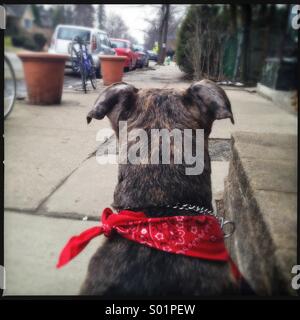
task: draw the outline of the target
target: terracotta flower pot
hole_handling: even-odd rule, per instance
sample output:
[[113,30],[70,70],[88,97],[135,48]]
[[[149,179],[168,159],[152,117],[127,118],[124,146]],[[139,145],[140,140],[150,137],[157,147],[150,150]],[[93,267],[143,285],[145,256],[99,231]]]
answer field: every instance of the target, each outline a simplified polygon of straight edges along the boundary
[[118,56],[102,55],[104,56],[100,56],[101,67],[101,71],[104,85],[110,85],[117,82],[121,82],[122,81],[124,66],[126,58],[125,56]]
[[17,54],[22,61],[27,89],[29,103],[34,104],[43,105],[60,104],[61,100],[63,86],[65,62],[68,58],[68,55],[52,54],[44,52],[22,52]]

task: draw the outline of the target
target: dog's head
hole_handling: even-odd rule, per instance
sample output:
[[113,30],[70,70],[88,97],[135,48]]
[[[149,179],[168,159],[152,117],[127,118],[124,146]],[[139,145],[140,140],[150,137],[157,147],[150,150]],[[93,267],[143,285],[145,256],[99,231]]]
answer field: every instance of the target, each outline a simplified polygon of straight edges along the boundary
[[[130,161],[125,163],[121,162],[119,166],[118,184],[115,191],[113,207],[117,208],[146,207],[160,204],[180,202],[185,203],[200,203],[207,208],[211,208],[211,188],[210,175],[211,169],[208,148],[208,139],[214,120],[219,119],[230,118],[234,122],[230,104],[225,92],[211,81],[205,80],[192,84],[187,90],[157,89],[138,89],[128,83],[117,83],[106,89],[98,98],[93,108],[88,114],[87,119],[88,123],[93,119],[100,119],[108,117],[117,136],[122,128],[119,128],[120,121],[126,121],[128,136],[135,130],[145,132],[147,137],[139,140],[140,149],[133,148],[136,141],[128,139],[128,157],[137,155],[141,158],[136,162]],[[168,133],[175,130],[181,133],[187,130],[193,135],[187,135],[177,144],[174,138],[170,144],[170,148],[162,148],[163,143],[153,143],[152,136],[153,131],[149,129],[167,129]],[[203,141],[195,138],[198,129],[204,129],[204,152],[202,152]],[[194,153],[188,147],[186,141],[192,142],[197,157],[193,158]],[[121,147],[125,145],[122,133]],[[166,155],[166,162],[159,159]],[[183,150],[184,158],[180,151]],[[135,166],[134,163],[142,165]],[[161,164],[171,164],[166,166]]]
[[223,89],[207,79],[193,84],[186,90],[180,91],[169,89],[151,89],[139,90],[132,85],[123,82],[114,84],[103,91],[96,101],[94,106],[87,116],[88,123],[93,119],[102,119],[106,116],[108,117],[114,130],[118,133],[118,125],[119,121],[127,121],[128,125],[128,130],[138,128],[146,129],[153,128],[160,129],[165,128],[170,130],[175,128],[182,129],[203,129],[209,135],[214,120],[219,119],[230,118],[232,123],[234,123],[230,102]]

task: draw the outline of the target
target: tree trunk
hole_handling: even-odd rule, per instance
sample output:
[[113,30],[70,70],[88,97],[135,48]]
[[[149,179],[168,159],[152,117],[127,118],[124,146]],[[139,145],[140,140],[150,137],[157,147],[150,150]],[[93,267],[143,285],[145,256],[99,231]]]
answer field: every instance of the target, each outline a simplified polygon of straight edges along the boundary
[[161,16],[159,28],[158,46],[158,64],[160,64],[160,58],[162,49],[163,35],[164,19],[164,10],[165,8],[163,4],[161,7]]
[[246,82],[249,80],[250,72],[249,74],[250,68],[250,33],[251,29],[252,13],[252,9],[250,4],[244,4],[246,5],[242,5],[242,15],[243,27],[243,31],[242,58],[243,61],[242,66],[242,77],[244,82]]
[[167,5],[162,5],[162,16],[161,23],[159,31],[159,44],[158,42],[159,51],[158,64],[163,64],[166,54],[166,45],[168,29],[168,22],[170,14],[170,4],[165,4]]
[[243,34],[239,35],[237,35],[237,49],[235,65],[234,70],[233,77],[233,81],[236,81],[239,71],[241,56],[243,40]]
[[291,5],[289,4],[288,4],[285,11],[283,19],[284,23],[280,43],[278,54],[280,61],[282,61],[286,44],[286,39],[288,38],[289,24],[289,17]]
[[230,25],[231,23],[230,28],[231,34],[236,34],[237,30],[237,5],[233,4],[230,4]]
[[164,61],[166,56],[167,46],[167,44],[168,28],[170,13],[170,6],[168,3],[166,6],[165,21],[164,25],[163,42],[162,51],[162,55],[161,60],[163,64]]
[[99,4],[101,5],[98,5],[98,28],[104,30],[105,30],[105,9],[103,4]]

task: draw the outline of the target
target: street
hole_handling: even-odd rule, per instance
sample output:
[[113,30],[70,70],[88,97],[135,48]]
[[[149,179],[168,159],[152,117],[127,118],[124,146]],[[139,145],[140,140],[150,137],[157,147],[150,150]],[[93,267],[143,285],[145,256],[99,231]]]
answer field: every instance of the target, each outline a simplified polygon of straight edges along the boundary
[[[81,90],[81,79],[79,74],[74,74],[71,70],[67,69],[66,69],[65,73],[64,84],[64,88],[69,89],[75,88],[76,89]],[[149,61],[149,67],[140,68],[136,68],[135,70],[127,72],[125,72],[125,76],[130,76],[133,72],[133,74],[138,73],[138,74],[142,72],[142,73],[152,69],[155,68],[156,62],[152,61]],[[98,79],[98,82],[101,86],[101,79]],[[89,83],[89,89],[92,90],[92,89]]]
[[[24,76],[22,63],[14,52],[6,52],[6,54],[10,60],[13,66],[15,73],[17,81],[17,99],[23,100],[26,96],[26,85],[24,81]],[[69,69],[65,69],[64,85],[64,89],[70,91],[81,91],[81,79],[79,74],[74,73]],[[136,73],[140,74],[146,71],[150,70],[154,68],[156,63],[150,60],[148,68],[142,68],[144,69],[136,68],[135,70],[125,73],[125,77],[132,77],[131,73]],[[88,90],[92,90],[90,83],[88,83]],[[101,86],[101,79],[98,79],[99,86]]]
[[[59,270],[55,268],[59,252],[69,238],[89,227],[96,225],[103,208],[110,206],[117,177],[117,165],[99,165],[95,159],[95,152],[100,146],[96,139],[98,129],[110,127],[107,117],[100,121],[93,121],[88,127],[85,116],[104,87],[100,78],[97,90],[90,90],[85,95],[79,90],[80,79],[66,72],[61,106],[39,106],[29,105],[25,99],[17,101],[14,109],[5,122],[5,241],[6,295],[43,295],[54,294],[58,295],[77,294],[86,273],[87,264],[92,255],[103,240],[103,236],[91,242],[85,251],[67,266]],[[213,196],[216,200],[224,190],[224,179],[228,173],[229,156],[228,151],[231,134],[238,131],[297,134],[297,117],[283,110],[254,92],[250,92],[242,88],[225,88],[226,92],[231,102],[236,125],[232,125],[229,119],[215,122],[210,136],[212,152],[218,148],[225,154],[212,156],[212,179]],[[173,62],[170,66],[154,66],[125,73],[123,81],[133,84],[138,88],[168,88],[185,89],[192,83],[183,79],[183,74]],[[17,68],[18,62],[13,64],[16,69],[19,83],[23,83],[21,70]],[[25,89],[18,94],[25,93]]]

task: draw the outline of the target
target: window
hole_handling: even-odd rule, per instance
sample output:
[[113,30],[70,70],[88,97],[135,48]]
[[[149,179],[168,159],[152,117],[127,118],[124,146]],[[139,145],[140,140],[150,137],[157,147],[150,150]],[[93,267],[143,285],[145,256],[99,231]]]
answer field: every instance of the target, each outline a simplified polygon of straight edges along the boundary
[[126,41],[114,40],[111,39],[111,43],[115,45],[116,45],[117,48],[128,48],[128,43]]
[[31,29],[32,27],[32,21],[29,19],[24,19],[24,28],[27,29]]
[[78,36],[84,40],[85,41],[89,42],[90,40],[90,31],[86,30],[71,28],[64,27],[60,27],[58,31],[57,38],[58,39],[67,40],[71,40],[75,37]]
[[105,34],[103,35],[104,37],[104,41],[105,45],[110,46],[110,44],[107,36]]
[[143,52],[144,50],[143,46],[137,45],[133,45],[134,50],[139,50],[137,51]]
[[99,33],[100,40],[102,45],[109,46],[108,38],[107,38],[106,34],[102,33]]

